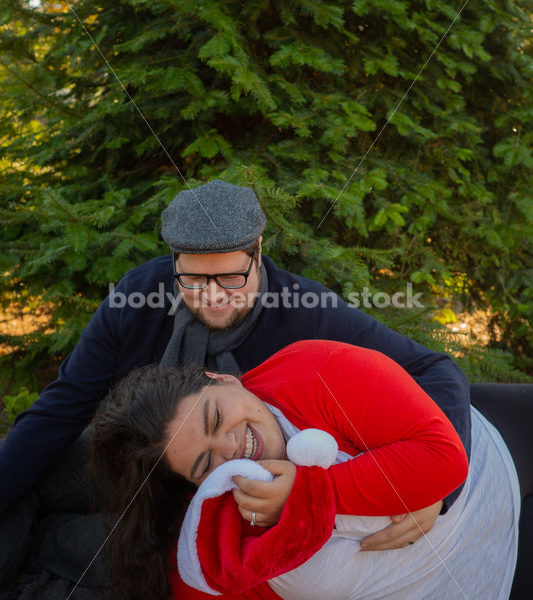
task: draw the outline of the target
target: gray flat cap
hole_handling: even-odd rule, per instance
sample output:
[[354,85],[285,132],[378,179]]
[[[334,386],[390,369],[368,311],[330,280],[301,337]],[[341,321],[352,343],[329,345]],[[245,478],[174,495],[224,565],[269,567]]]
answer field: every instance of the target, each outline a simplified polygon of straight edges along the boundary
[[190,254],[225,253],[243,249],[251,245],[262,233],[266,224],[266,218],[252,189],[231,184],[217,179],[192,190],[181,190],[162,214],[162,237],[174,252]]

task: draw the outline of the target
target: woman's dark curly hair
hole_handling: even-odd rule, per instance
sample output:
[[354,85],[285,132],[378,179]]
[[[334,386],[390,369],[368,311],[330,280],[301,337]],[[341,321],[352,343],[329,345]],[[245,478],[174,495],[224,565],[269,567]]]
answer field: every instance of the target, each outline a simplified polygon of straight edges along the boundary
[[95,422],[95,432],[89,469],[89,476],[93,486],[95,505],[100,511],[122,515],[104,547],[105,556],[110,566],[110,598],[122,598],[126,600],[168,600],[171,596],[169,577],[171,548],[177,539],[180,525],[188,500],[196,489],[194,485],[172,472],[163,453],[169,439],[167,431],[182,398],[200,392],[205,386],[217,383],[206,376],[202,369],[193,367],[165,368],[154,365],[134,370],[109,393]]

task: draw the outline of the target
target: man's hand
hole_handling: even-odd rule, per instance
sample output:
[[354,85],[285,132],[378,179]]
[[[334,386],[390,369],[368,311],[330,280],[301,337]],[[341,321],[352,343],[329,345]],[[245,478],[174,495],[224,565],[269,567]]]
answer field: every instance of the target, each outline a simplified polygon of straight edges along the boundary
[[371,551],[388,550],[403,548],[420,538],[431,530],[443,506],[443,501],[441,500],[435,504],[415,512],[390,517],[393,523],[379,532],[373,534],[365,539],[361,544],[361,550]]
[[271,482],[266,482],[248,479],[241,476],[234,476],[233,481],[239,487],[233,490],[234,497],[238,505],[241,516],[248,521],[252,521],[252,513],[256,513],[255,524],[263,527],[272,526],[278,522],[284,505],[291,491],[296,475],[296,466],[288,460],[263,460],[257,462],[275,476]]

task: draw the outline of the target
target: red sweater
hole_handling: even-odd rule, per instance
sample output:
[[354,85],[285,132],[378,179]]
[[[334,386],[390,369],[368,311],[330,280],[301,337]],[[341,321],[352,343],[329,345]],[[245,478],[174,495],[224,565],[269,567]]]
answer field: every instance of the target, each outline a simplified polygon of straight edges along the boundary
[[264,401],[280,409],[291,423],[300,429],[317,428],[330,433],[337,441],[339,449],[353,455],[364,454],[329,469],[336,495],[337,514],[384,516],[414,511],[428,506],[445,497],[466,479],[468,467],[466,453],[454,428],[437,405],[400,366],[384,355],[375,351],[338,342],[315,340],[295,343],[277,353],[242,377],[243,385]]
[[[277,353],[243,376],[242,383],[250,391],[266,402],[280,409],[288,420],[299,429],[317,428],[332,434],[341,450],[355,457],[328,470],[335,492],[338,514],[385,516],[419,510],[445,497],[466,479],[468,468],[466,453],[454,428],[437,405],[400,366],[384,355],[375,351],[338,342],[315,340],[294,343]],[[209,597],[176,582],[176,597],[180,600],[201,600]],[[266,584],[255,591],[224,597],[234,599],[272,598]]]

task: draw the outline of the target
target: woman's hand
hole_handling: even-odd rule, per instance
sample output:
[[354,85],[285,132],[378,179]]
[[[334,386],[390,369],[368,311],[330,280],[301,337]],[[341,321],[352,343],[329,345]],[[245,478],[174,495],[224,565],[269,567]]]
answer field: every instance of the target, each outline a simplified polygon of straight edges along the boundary
[[241,476],[234,476],[233,481],[239,487],[233,490],[234,497],[238,505],[241,516],[248,521],[252,521],[252,512],[256,514],[255,525],[266,527],[274,525],[279,521],[283,507],[291,491],[296,475],[296,466],[288,460],[263,460],[257,462],[274,475],[274,480],[267,482],[247,479]]
[[423,509],[402,515],[391,516],[392,524],[380,531],[366,538],[361,544],[361,550],[372,551],[379,551],[403,548],[416,541],[431,530],[443,506],[443,501],[441,499],[436,503]]

